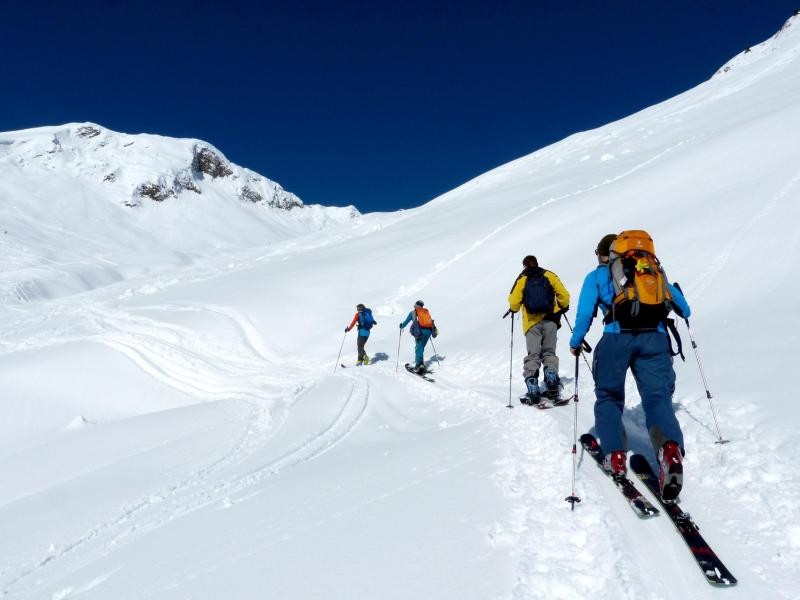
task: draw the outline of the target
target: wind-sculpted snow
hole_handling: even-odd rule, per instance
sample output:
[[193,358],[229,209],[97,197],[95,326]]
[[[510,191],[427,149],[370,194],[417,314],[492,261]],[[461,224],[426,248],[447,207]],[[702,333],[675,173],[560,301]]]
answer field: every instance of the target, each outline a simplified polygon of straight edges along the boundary
[[[0,169],[16,175],[0,182],[4,222],[0,354],[0,526],[0,589],[6,598],[249,598],[324,599],[379,598],[476,600],[730,598],[794,599],[800,572],[800,529],[795,521],[800,473],[793,455],[799,411],[793,393],[800,274],[794,260],[800,248],[800,149],[791,133],[800,126],[800,64],[794,53],[795,19],[765,51],[673,99],[597,130],[581,133],[480,176],[420,208],[394,214],[355,216],[349,210],[314,207],[277,212],[235,198],[214,204],[206,187],[232,181],[236,168],[204,154],[199,194],[189,188],[133,208],[100,195],[64,194],[76,180],[107,173],[84,155],[81,174],[54,171],[33,190],[22,184],[17,171],[69,159],[73,138],[45,130],[50,159],[0,135]],[[671,523],[663,516],[640,521],[593,461],[577,452],[575,492],[582,500],[570,511],[574,436],[592,429],[593,382],[585,363],[579,360],[579,403],[544,412],[518,405],[524,344],[517,320],[511,368],[511,319],[501,320],[522,256],[533,254],[566,283],[574,312],[582,279],[596,265],[593,250],[602,235],[631,227],[649,230],[670,280],[680,282],[693,309],[691,321],[723,436],[732,441],[722,446],[683,322],[679,322],[688,362],[676,361],[675,409],[687,442],[682,505],[740,583],[725,592],[708,587]],[[410,360],[414,342],[396,326],[421,297],[441,330],[426,354],[437,383],[425,382],[395,367]],[[338,349],[346,366],[355,363],[355,332],[343,333],[359,301],[373,308],[377,321],[366,348],[375,361],[367,367],[334,369]],[[629,377],[625,418],[630,450],[652,454],[634,381]],[[567,327],[561,327],[558,350],[565,396],[575,392],[575,363],[566,350]],[[106,130],[89,124],[69,130],[84,144],[101,144]],[[96,186],[126,185],[129,171]],[[595,346],[601,329],[596,323],[586,341]]]

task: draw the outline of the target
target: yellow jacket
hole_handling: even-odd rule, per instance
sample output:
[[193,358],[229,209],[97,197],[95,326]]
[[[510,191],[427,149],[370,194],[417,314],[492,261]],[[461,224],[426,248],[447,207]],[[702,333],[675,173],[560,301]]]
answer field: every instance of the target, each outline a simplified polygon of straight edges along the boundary
[[[529,329],[541,321],[548,316],[546,313],[529,313],[522,302],[525,285],[528,277],[524,273],[518,277],[513,287],[508,299],[510,310],[516,312],[522,308],[523,316],[523,333],[527,333]],[[556,313],[569,306],[570,295],[558,277],[550,271],[544,270],[544,275],[549,281],[555,293],[554,305],[552,313]]]

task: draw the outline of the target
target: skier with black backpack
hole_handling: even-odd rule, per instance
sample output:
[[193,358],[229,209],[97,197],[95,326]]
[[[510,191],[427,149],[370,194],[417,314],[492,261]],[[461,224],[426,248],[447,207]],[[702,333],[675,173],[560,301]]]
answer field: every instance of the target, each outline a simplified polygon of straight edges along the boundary
[[540,267],[535,256],[529,255],[522,260],[524,269],[515,281],[508,299],[510,312],[516,313],[522,308],[523,331],[526,341],[527,354],[523,364],[523,376],[525,381],[527,393],[522,402],[532,405],[540,404],[542,394],[539,384],[539,367],[544,366],[544,381],[547,397],[557,400],[559,393],[559,360],[556,354],[557,331],[560,326],[560,316],[568,310],[570,295],[556,274]]
[[369,337],[371,328],[378,323],[372,315],[372,311],[363,304],[359,303],[356,307],[357,311],[352,321],[349,326],[345,328],[345,332],[349,332],[358,323],[357,349],[358,355],[357,362],[357,366],[368,365],[370,360],[365,350],[365,345]]

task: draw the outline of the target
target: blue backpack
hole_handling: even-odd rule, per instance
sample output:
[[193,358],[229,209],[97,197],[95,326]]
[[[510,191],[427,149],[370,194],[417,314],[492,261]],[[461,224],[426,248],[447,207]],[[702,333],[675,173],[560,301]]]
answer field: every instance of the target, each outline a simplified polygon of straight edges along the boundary
[[528,313],[535,314],[544,313],[549,314],[553,312],[555,299],[555,292],[550,282],[545,276],[543,269],[539,269],[538,272],[526,274],[526,282],[523,294],[523,303]]
[[366,308],[360,313],[359,320],[359,327],[364,329],[369,330],[377,323],[373,317],[371,309]]

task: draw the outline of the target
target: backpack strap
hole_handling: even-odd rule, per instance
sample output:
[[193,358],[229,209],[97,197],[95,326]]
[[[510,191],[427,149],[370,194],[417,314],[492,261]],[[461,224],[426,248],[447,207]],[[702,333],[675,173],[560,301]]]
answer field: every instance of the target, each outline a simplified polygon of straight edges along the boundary
[[[685,357],[682,350],[682,342],[673,318],[667,318],[664,322],[667,332],[667,336],[669,341],[670,353],[673,357],[679,355],[685,363]],[[677,351],[673,351],[672,340],[673,336],[677,345]]]

